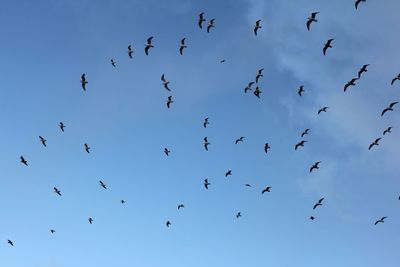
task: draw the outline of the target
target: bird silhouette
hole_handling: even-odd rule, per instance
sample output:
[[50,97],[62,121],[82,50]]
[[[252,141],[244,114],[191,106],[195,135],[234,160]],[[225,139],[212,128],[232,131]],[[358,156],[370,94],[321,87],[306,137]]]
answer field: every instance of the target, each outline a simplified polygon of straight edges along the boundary
[[23,156],[20,156],[20,162],[25,165],[28,166],[28,163]]
[[57,187],[53,187],[54,192],[55,192],[57,195],[62,196],[61,192]]
[[366,2],[366,0],[356,0],[355,3],[355,9],[357,10],[358,9],[358,5],[362,2]]
[[52,229],[50,230],[51,234],[54,234],[56,232],[54,231],[56,230]]
[[101,180],[99,180],[99,183],[102,188],[107,189],[107,187],[105,183]]
[[120,200],[121,204],[125,204],[125,200],[121,200],[121,202]]
[[245,87],[244,92],[247,93],[247,91],[252,91],[252,90],[251,86],[255,83],[253,82],[249,82],[247,86]]
[[310,173],[315,169],[319,169],[319,164],[322,162],[320,161],[317,162],[313,165],[312,165],[310,169]]
[[320,114],[322,112],[327,112],[327,109],[330,107],[324,107],[320,109],[319,108],[318,114]]
[[315,220],[315,217],[314,216],[310,216],[310,220]]
[[161,80],[164,87],[167,91],[171,91],[168,85],[169,85],[170,82],[169,81],[165,79],[165,75],[163,74],[162,73]]
[[323,53],[325,56],[328,48],[332,48],[332,41],[334,41],[334,39],[329,39],[325,44],[323,48]]
[[310,130],[308,127],[307,129],[306,129],[302,132],[301,137],[304,137],[304,135],[308,135]]
[[242,217],[241,211],[240,213],[239,211],[236,215],[236,218]]
[[262,26],[260,24],[261,20],[257,20],[254,27],[254,33],[257,37],[257,34],[258,30],[262,28]]
[[295,150],[299,149],[298,148],[298,147],[302,146],[300,147],[304,147],[304,144],[308,141],[305,140],[303,140],[301,141],[295,145]]
[[354,78],[350,80],[344,87],[344,92],[346,92],[346,90],[347,90],[349,86],[354,86],[356,85],[355,82],[356,81],[360,78]]
[[204,182],[204,187],[208,190],[209,189],[209,185],[210,185],[212,184],[208,182],[208,179],[205,179]]
[[306,24],[308,31],[310,31],[310,27],[313,22],[317,22],[318,20],[316,18],[317,14],[319,14],[319,12],[313,12],[310,17],[309,16]]
[[211,19],[208,24],[207,29],[207,33],[209,33],[211,29],[211,28],[215,28],[215,23],[214,25],[215,19]]
[[318,206],[322,206],[322,201],[325,199],[323,198],[319,199],[319,200],[313,207],[314,211]]
[[236,138],[235,144],[238,144],[240,142],[244,142],[245,137],[242,136],[240,137],[237,139]]
[[263,75],[262,73],[264,69],[262,68],[258,70],[256,76],[256,83],[258,83],[259,79],[264,76]]
[[260,98],[260,94],[263,92],[261,91],[259,86],[257,86],[253,93],[257,98]]
[[115,67],[116,67],[116,61],[113,59],[110,60],[112,66]]
[[170,221],[167,221],[166,224],[167,227],[170,227],[171,223]]
[[60,121],[59,126],[62,132],[64,132],[65,126],[63,122],[61,122]]
[[247,187],[251,187],[251,185],[247,183],[247,184],[244,185]]
[[178,206],[178,210],[185,207],[183,204],[179,204]]
[[204,140],[203,144],[206,151],[208,151],[208,145],[211,143],[208,141],[208,137],[204,137],[204,139],[202,140]]
[[88,220],[90,224],[93,224],[94,220],[90,217],[89,216]]
[[88,153],[90,153],[90,149],[92,149],[87,145],[89,144],[85,143],[84,146],[85,151]]
[[128,55],[132,60],[133,56],[132,58],[133,55],[133,51],[134,52],[131,45],[128,45]]
[[271,147],[270,148],[269,143],[265,143],[264,148],[265,153],[268,153],[268,151]]
[[298,90],[298,95],[301,96],[303,95],[301,94],[305,92],[304,87],[304,85],[301,85]]
[[207,126],[209,123],[209,118],[208,117],[204,119],[203,126],[205,128],[207,128]]
[[386,133],[391,133],[391,131],[393,127],[388,127],[388,128],[384,130],[383,135],[388,134]]
[[9,245],[14,246],[14,243],[12,241],[8,239],[7,242]]
[[46,142],[47,140],[41,136],[39,136],[40,141],[43,145],[44,146],[46,147]]
[[220,63],[225,63],[225,61],[227,60],[224,59],[220,60]]
[[153,36],[149,37],[147,40],[147,44],[146,42],[144,50],[146,55],[148,55],[149,51],[149,49],[154,47],[154,45],[152,43]]
[[374,139],[376,140],[370,144],[368,149],[370,150],[373,146],[378,146],[379,145],[379,141],[383,138],[376,138],[378,139]]
[[165,156],[169,156],[169,154],[171,151],[167,149],[169,148],[164,148],[164,153],[167,155]]
[[173,102],[174,103],[173,99],[172,101],[172,96],[168,96],[166,103],[168,110]]
[[81,76],[81,81],[80,79],[81,85],[84,91],[86,91],[86,86],[88,83],[87,79],[86,81],[85,73],[84,72]]
[[368,71],[367,68],[369,65],[370,64],[367,64],[363,65],[363,67],[359,70],[358,74],[358,78],[361,78],[361,74]]
[[188,47],[185,45],[185,42],[186,38],[182,38],[184,39],[181,39],[179,49],[180,54],[183,55],[183,50]]
[[225,177],[227,177],[232,175],[232,172],[233,171],[229,170],[225,173]]
[[204,22],[206,21],[204,17],[204,12],[203,12],[199,14],[198,19],[198,25],[201,30],[202,28],[203,21]]
[[393,111],[393,107],[399,102],[394,102],[390,103],[388,107],[387,107],[382,111],[381,116],[383,116],[386,112],[391,111]]
[[268,186],[262,190],[262,194],[267,193],[265,192],[270,192],[270,189],[273,187]]
[[376,221],[375,221],[374,225],[377,225],[379,223],[384,223],[385,219],[389,218],[387,217],[382,217],[382,218]]

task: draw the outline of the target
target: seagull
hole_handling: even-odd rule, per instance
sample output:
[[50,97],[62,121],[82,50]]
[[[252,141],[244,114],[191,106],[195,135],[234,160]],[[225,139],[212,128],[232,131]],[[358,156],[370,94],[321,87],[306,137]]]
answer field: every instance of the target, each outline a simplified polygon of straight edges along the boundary
[[304,147],[304,144],[308,141],[305,140],[303,140],[301,141],[295,145],[295,150],[297,150],[299,146]]
[[84,145],[84,149],[85,149],[87,153],[90,153],[90,148],[86,142]]
[[89,216],[88,220],[90,224],[92,224],[94,220],[90,217]]
[[319,164],[322,162],[320,161],[317,162],[313,165],[312,166],[310,169],[310,173],[315,169],[319,169]]
[[169,81],[165,79],[165,75],[163,74],[162,73],[161,80],[163,85],[166,90],[171,91],[169,87],[168,86],[169,82],[170,83]]
[[208,179],[205,179],[204,181],[204,185],[207,190],[208,190],[208,186],[212,184],[208,182]]
[[235,144],[238,144],[238,142],[243,142],[245,138],[246,137],[241,136],[240,138],[236,139]]
[[166,156],[169,156],[170,150],[169,150],[166,148],[164,148],[164,154],[165,152]]
[[326,52],[328,48],[332,48],[332,44],[331,46],[332,41],[334,41],[334,39],[329,39],[325,44],[323,50],[323,54],[326,55]]
[[269,186],[267,187],[266,188],[262,190],[262,194],[267,193],[265,192],[270,192],[270,189],[273,188]]
[[166,103],[167,101],[167,108],[170,108],[172,103],[174,103],[174,101],[172,99],[172,95],[170,95],[167,99]]
[[115,67],[116,67],[116,61],[113,59],[110,60],[112,66]]
[[322,206],[322,201],[325,199],[323,198],[319,199],[319,200],[313,207],[314,211],[318,206]]
[[304,87],[304,85],[301,85],[298,90],[298,95],[301,96],[303,95],[301,94],[305,92]]
[[203,137],[205,138],[202,140],[204,140],[203,144],[205,149],[206,149],[207,152],[208,150],[208,145],[211,143],[208,142],[208,138],[207,137]]
[[392,102],[391,104],[382,111],[381,116],[382,116],[388,111],[393,111],[393,107],[399,102]]
[[387,133],[391,133],[391,129],[394,127],[388,127],[388,128],[384,130],[383,135],[385,135]]
[[209,120],[208,116],[207,118],[205,118],[203,123],[203,127],[206,128],[209,123],[208,119]]
[[306,129],[302,132],[301,137],[304,137],[304,135],[308,135],[309,134],[309,130],[311,129],[308,128]]
[[366,0],[356,0],[355,4],[355,8],[357,11],[358,5],[362,2],[366,2]]
[[207,21],[204,19],[204,12],[203,12],[199,14],[198,23],[199,28],[202,29],[202,26],[203,22]]
[[213,29],[215,27],[214,23],[215,19],[211,19],[208,24],[207,29],[207,33],[209,33],[212,27]]
[[46,141],[48,141],[41,136],[39,136],[39,138],[41,142],[43,145],[44,146],[46,147]]
[[261,93],[263,92],[259,89],[261,88],[257,86],[253,93],[256,97],[260,98],[260,93]]
[[64,132],[64,130],[65,126],[63,122],[61,122],[60,121],[59,126],[62,132]]
[[149,37],[147,40],[147,45],[146,43],[145,48],[144,50],[146,55],[148,55],[149,49],[154,47],[152,43],[153,36]]
[[379,141],[383,138],[377,138],[377,140],[376,138],[374,142],[370,144],[368,149],[370,150],[373,146],[378,146],[379,145]]
[[51,234],[54,234],[56,232],[54,231],[56,230],[52,229],[50,230]]
[[314,220],[315,218],[316,217],[310,216],[310,220]]
[[60,196],[62,196],[61,192],[57,187],[53,187],[54,192]]
[[256,82],[257,84],[259,80],[262,76],[263,78],[262,70],[263,72],[263,68],[262,68],[258,70],[256,76]]
[[265,153],[268,153],[268,149],[272,148],[269,146],[269,143],[265,143],[264,148]]
[[350,80],[344,87],[344,92],[346,92],[346,90],[347,90],[349,86],[354,86],[356,85],[355,82],[356,81],[360,78],[354,78]]
[[379,223],[384,223],[384,220],[389,217],[382,217],[381,219],[376,221],[374,225],[377,225]]
[[227,177],[232,175],[232,172],[233,171],[229,170],[225,173],[225,177]]
[[171,224],[171,222],[169,221],[168,222],[167,220],[166,225],[168,228]]
[[128,45],[128,54],[131,59],[132,59],[133,51],[132,47],[130,46],[132,45]]
[[12,241],[8,239],[7,242],[9,244],[12,246],[14,246],[13,242]]
[[105,183],[103,181],[99,180],[99,183],[102,188],[107,189],[107,187]]
[[242,217],[241,212],[238,212],[236,216],[236,218]]
[[27,166],[28,166],[28,162],[25,160],[23,156],[20,156],[20,160],[22,160],[20,162]]
[[120,201],[122,205],[123,204],[125,203],[125,200],[122,200]]
[[88,84],[88,82],[86,80],[85,74],[84,72],[81,76],[81,82],[80,80],[81,84],[81,85],[84,91],[86,91],[86,84]]
[[179,204],[178,207],[178,211],[181,207],[182,208],[186,207],[182,204]]
[[310,17],[308,17],[307,23],[306,23],[308,31],[310,31],[310,26],[312,22],[317,22],[318,20],[316,18],[317,14],[319,14],[319,12],[313,12]]
[[179,50],[180,54],[183,55],[183,49],[187,48],[187,45],[186,47],[185,42],[186,38],[183,38],[180,43]]
[[244,92],[247,93],[247,91],[251,91],[252,90],[251,86],[255,83],[253,82],[249,82],[247,86],[245,87]]
[[400,82],[400,73],[394,78],[393,79],[391,83],[392,86],[396,80],[399,80]]
[[327,112],[327,109],[330,107],[325,107],[321,108],[318,112],[319,115],[321,112]]
[[257,20],[255,25],[254,28],[254,32],[257,37],[258,28],[259,29],[263,27],[260,25],[261,20]]
[[367,68],[370,64],[367,64],[363,65],[363,67],[359,70],[358,74],[358,78],[361,78],[361,74],[368,71]]

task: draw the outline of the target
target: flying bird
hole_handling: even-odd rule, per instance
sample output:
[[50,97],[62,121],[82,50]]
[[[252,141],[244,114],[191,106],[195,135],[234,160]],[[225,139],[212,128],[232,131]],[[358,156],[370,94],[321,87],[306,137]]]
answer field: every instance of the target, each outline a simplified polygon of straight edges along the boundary
[[396,77],[392,79],[391,85],[393,85],[396,80],[399,80],[400,82],[400,72]]
[[102,188],[107,189],[107,187],[105,183],[101,180],[99,180],[99,183]]
[[392,102],[391,104],[382,111],[381,116],[382,116],[388,111],[393,111],[393,107],[399,102]]
[[358,5],[362,2],[366,2],[366,0],[356,0],[355,3],[355,9],[357,10],[358,9]]
[[319,164],[322,162],[320,161],[317,162],[313,165],[312,165],[310,169],[310,173],[315,169],[319,169]]
[[303,95],[301,94],[305,92],[304,87],[304,85],[301,85],[298,90],[298,95],[301,96]]
[[240,138],[236,139],[235,144],[238,144],[238,142],[243,142],[245,138],[246,137],[241,136]]
[[185,42],[186,38],[183,38],[180,42],[179,51],[182,56],[183,54],[183,49],[187,48],[187,45],[186,47]]
[[212,27],[213,29],[215,27],[214,23],[215,19],[211,19],[208,24],[207,29],[207,33],[209,33]]
[[236,218],[242,217],[241,212],[238,212],[236,216]]
[[164,87],[167,91],[171,91],[169,87],[168,86],[170,82],[169,81],[165,79],[165,75],[163,74],[162,73],[161,80]]
[[81,76],[81,81],[80,79],[81,85],[84,91],[86,91],[86,84],[88,84],[87,80],[86,79],[85,74],[84,72]]
[[310,220],[315,220],[315,217],[314,216],[310,216]]
[[233,171],[229,170],[225,173],[225,177],[227,177],[232,175],[232,172]]
[[94,220],[90,217],[89,216],[88,220],[90,224],[92,224]]
[[260,93],[262,93],[262,91],[261,91],[259,86],[257,86],[253,93],[257,98],[260,98]]
[[39,136],[40,141],[43,145],[44,146],[46,147],[46,141],[48,141],[41,136]]
[[370,150],[373,146],[378,146],[379,145],[379,141],[383,138],[376,138],[378,139],[374,139],[376,140],[370,144],[368,149]]
[[20,162],[25,165],[28,166],[28,163],[23,156],[20,156]]
[[132,45],[128,45],[128,55],[132,60],[133,50],[131,46]]
[[305,140],[303,140],[301,141],[295,145],[295,150],[297,150],[299,146],[304,147],[304,144],[308,141]]
[[206,128],[209,123],[209,118],[207,118],[209,117],[205,118],[203,123],[203,127]]
[[90,153],[90,148],[86,142],[84,145],[84,148],[87,153]]
[[225,63],[226,60],[224,59],[219,61],[221,62],[219,63]]
[[167,155],[165,156],[169,156],[169,154],[171,151],[167,149],[169,148],[164,148],[164,153]]
[[52,229],[50,230],[51,234],[54,234],[56,232],[54,231],[56,230]]
[[170,109],[170,105],[175,102],[172,100],[172,96],[168,96],[166,103],[168,109],[169,107]]
[[262,28],[262,26],[260,24],[261,20],[257,20],[255,25],[254,28],[254,32],[257,37],[257,33],[260,28]]
[[317,14],[319,14],[319,12],[313,12],[310,17],[308,17],[307,23],[306,23],[308,31],[310,31],[310,27],[313,22],[317,22],[318,20],[316,18]]
[[57,187],[53,187],[54,192],[55,192],[57,195],[62,196],[61,192]]
[[376,221],[374,224],[375,225],[377,225],[379,223],[384,223],[384,220],[388,218],[389,217],[382,217],[381,219]]
[[367,64],[363,65],[363,67],[359,70],[358,74],[358,78],[361,78],[361,74],[368,71],[367,68],[369,65],[370,64]]
[[199,28],[202,29],[202,25],[204,21],[205,22],[206,21],[204,17],[204,12],[203,12],[199,14],[198,23]]
[[327,109],[330,107],[324,107],[320,109],[319,108],[318,114],[320,114],[322,112],[327,112]]
[[208,151],[208,145],[211,143],[209,142],[207,137],[203,137],[205,138],[202,140],[204,140],[203,144],[206,151]]
[[334,41],[334,39],[329,39],[325,44],[323,49],[323,53],[325,56],[328,48],[332,48],[332,41]]
[[178,210],[185,207],[183,204],[179,204],[178,206]]
[[322,201],[325,199],[323,198],[319,199],[319,200],[313,207],[314,211],[318,206],[322,206]]
[[251,187],[251,185],[249,184],[245,184],[246,187]]
[[267,193],[265,192],[270,192],[270,189],[273,187],[268,186],[262,190],[262,194]]
[[116,67],[116,61],[113,59],[110,60],[112,66],[115,67]]
[[167,227],[170,227],[171,223],[170,221],[167,221],[166,224]]
[[146,42],[144,50],[146,55],[148,55],[149,49],[154,47],[154,45],[152,43],[153,36],[149,37],[147,40],[147,44]]
[[253,82],[249,82],[247,86],[245,87],[244,92],[247,93],[247,91],[251,91],[252,90],[251,86],[255,83]]
[[14,245],[12,241],[8,239],[7,242],[9,245],[14,246]]
[[268,153],[268,149],[272,148],[269,146],[269,143],[265,143],[264,148],[265,153]]
[[388,127],[388,128],[384,130],[383,135],[385,135],[387,133],[391,133],[391,129],[394,127]]
[[309,134],[309,130],[311,129],[308,128],[306,129],[302,132],[301,137],[304,137],[304,135],[308,135]]
[[60,121],[59,126],[62,132],[64,132],[64,130],[65,126],[63,122],[61,122]]
[[259,80],[262,76],[263,77],[262,71],[263,73],[263,68],[262,68],[258,70],[256,76],[256,82],[257,84]]
[[120,201],[122,205],[123,204],[125,203],[125,200],[122,200]]
[[208,179],[205,179],[204,182],[204,186],[207,190],[208,188],[208,186],[212,184],[208,182]]
[[347,90],[349,86],[354,86],[356,85],[355,82],[356,81],[360,78],[354,78],[350,80],[344,87],[344,92],[346,92],[346,90]]

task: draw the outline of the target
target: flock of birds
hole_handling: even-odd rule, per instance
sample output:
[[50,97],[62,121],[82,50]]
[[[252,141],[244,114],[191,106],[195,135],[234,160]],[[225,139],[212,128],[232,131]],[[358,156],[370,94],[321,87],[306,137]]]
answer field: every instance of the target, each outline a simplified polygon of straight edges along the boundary
[[[260,80],[263,76],[263,69],[259,69],[256,73],[255,80],[248,83],[244,90],[245,95],[249,91],[253,91],[253,94],[260,99],[261,89],[258,85]],[[363,73],[368,71],[369,64],[365,64],[360,69],[357,76],[344,85],[344,93],[352,86],[356,86],[355,82],[361,78]],[[317,17],[320,12],[313,12],[308,18],[306,24],[307,30],[310,31],[312,24],[318,22]],[[153,41],[153,36],[148,38],[144,48],[144,52],[147,57],[150,53],[150,49],[154,48]],[[399,102],[392,102],[382,110],[381,117],[390,111],[394,111],[394,107]],[[184,51],[187,47],[186,43],[186,38],[181,38],[179,45],[179,54],[183,56]],[[88,83],[85,72],[83,73],[80,80],[81,86],[85,92],[87,89]],[[162,84],[165,89],[170,92],[171,90],[169,86],[170,82],[166,79],[165,74],[162,74],[161,79]],[[203,24],[206,20],[203,12],[198,15],[198,27],[203,30]],[[323,47],[323,55],[327,55],[327,50],[332,47],[333,38],[327,41]],[[262,28],[261,24],[261,20],[257,20],[253,28],[254,35],[258,36],[258,31]],[[207,33],[211,32],[212,28],[215,28],[215,19],[211,19],[208,23],[206,29]],[[310,173],[319,169],[322,161],[316,161],[309,169]],[[322,197],[313,205],[312,209],[314,210],[323,205],[324,197]],[[303,139],[294,146],[295,151],[304,146],[308,141]],[[207,136],[203,138],[203,147],[208,152],[210,143]],[[133,59],[134,51],[132,45],[128,45],[128,49],[127,53],[129,58]],[[378,145],[382,137],[378,137],[368,147],[369,150]],[[174,102],[171,95],[167,97],[166,104],[168,110]],[[303,84],[302,85],[298,88],[297,92],[300,97],[306,92]],[[206,190],[210,189],[211,184],[208,179],[204,179],[203,185]],[[47,140],[43,137],[39,135],[39,140],[44,147],[47,147]],[[261,194],[270,193],[272,186],[266,186],[261,192]],[[61,191],[58,187],[53,187],[54,193],[61,197],[62,195]],[[385,216],[375,221],[374,225],[384,222],[388,217]],[[317,113],[318,115],[323,112],[327,112],[329,108],[325,106],[319,109]],[[400,73],[391,80],[391,85],[400,80]],[[203,127],[207,128],[210,123],[208,117],[203,120]],[[66,125],[61,121],[58,126],[63,133],[65,131]],[[23,165],[28,166],[28,161],[22,156],[20,156],[20,161]],[[244,142],[245,137],[241,136],[235,140],[235,144]],[[383,136],[391,132],[394,127],[389,127],[383,131]],[[90,147],[86,142],[82,148],[88,153],[90,153]],[[301,138],[309,134],[310,130],[308,127],[301,134]],[[367,0],[355,0],[355,8],[358,9],[360,3]],[[265,153],[268,153],[270,147],[269,143],[265,143],[264,148]],[[107,185],[100,179],[99,184],[103,189],[107,189]],[[164,154],[168,157],[171,152],[168,148],[164,148]],[[110,62],[113,67],[117,66],[116,60],[112,58]],[[232,170],[228,170],[225,174],[225,178],[232,175]],[[168,228],[173,224],[168,219],[165,224]],[[94,219],[90,216],[87,221],[93,225]],[[8,238],[7,243],[14,247],[14,242]],[[236,213],[236,218],[243,217],[240,211]],[[185,207],[183,203],[177,206],[178,210]],[[309,220],[315,220],[316,216],[310,216]],[[55,233],[55,229],[50,229],[51,234]],[[119,203],[124,204],[125,200],[121,199]],[[244,185],[248,187],[252,187],[249,183]],[[256,89],[251,88],[256,83]],[[220,64],[226,61],[221,59]]]

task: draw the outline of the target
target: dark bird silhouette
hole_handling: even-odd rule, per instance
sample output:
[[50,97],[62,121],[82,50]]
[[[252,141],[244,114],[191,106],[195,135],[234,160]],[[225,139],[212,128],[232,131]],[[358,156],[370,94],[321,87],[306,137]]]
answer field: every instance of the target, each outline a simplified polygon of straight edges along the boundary
[[382,111],[381,116],[382,116],[388,111],[393,111],[393,107],[399,102],[392,102],[391,104]]
[[385,219],[389,218],[387,217],[382,217],[382,218],[376,221],[375,221],[374,225],[377,225],[379,223],[384,223]]
[[203,123],[203,127],[206,128],[209,123],[209,118],[207,118],[209,117],[205,118]]
[[55,192],[57,195],[62,196],[61,192],[57,187],[53,187],[54,192]]
[[62,121],[61,123],[60,121],[59,126],[62,132],[64,132],[64,128],[66,127]]
[[225,177],[227,177],[232,175],[232,172],[233,171],[229,170],[225,173]]
[[310,173],[315,169],[319,169],[319,164],[322,162],[320,161],[317,162],[313,165],[312,165],[310,169]]
[[169,154],[171,151],[167,149],[169,148],[164,148],[164,153],[167,155],[165,156],[169,156]]
[[355,9],[357,10],[358,9],[358,5],[362,2],[366,2],[366,0],[356,0],[355,3]]
[[347,90],[349,86],[354,86],[356,85],[355,82],[356,81],[360,78],[354,78],[350,80],[344,87],[344,92],[346,92],[346,90]]
[[8,239],[7,242],[9,245],[14,246],[14,245],[12,241]]
[[304,144],[308,141],[305,140],[303,140],[301,141],[295,145],[295,150],[297,150],[299,146],[304,147]]
[[211,29],[211,28],[215,28],[215,24],[214,23],[215,19],[211,19],[208,24],[207,29],[207,33],[209,33]]
[[394,127],[388,127],[388,128],[384,130],[383,135],[388,134],[386,133],[391,133],[391,129]]
[[306,129],[302,132],[301,137],[304,137],[304,135],[308,135],[309,134],[309,130],[311,129],[308,128]]
[[179,51],[182,56],[183,54],[183,49],[187,48],[187,45],[186,47],[185,42],[186,38],[183,38],[180,42]]
[[84,148],[87,153],[90,153],[90,148],[86,142],[84,145]]
[[208,145],[211,143],[209,142],[207,137],[206,137],[202,140],[204,140],[203,144],[206,151],[208,151]]
[[99,180],[99,183],[102,188],[107,189],[107,187],[105,183],[101,180]]
[[170,82],[169,81],[165,79],[165,75],[163,74],[162,73],[161,80],[164,87],[167,91],[171,91],[169,87],[168,86]]
[[262,71],[263,73],[263,68],[262,68],[258,70],[256,76],[256,82],[257,84],[259,80],[262,76],[263,77]]
[[328,48],[332,48],[332,41],[334,41],[334,39],[329,39],[325,44],[323,49],[323,53],[325,56]]
[[252,91],[252,90],[251,86],[255,83],[253,82],[249,82],[247,86],[245,87],[244,92],[247,93],[247,91]]
[[320,109],[319,108],[318,114],[320,114],[322,112],[327,112],[327,109],[330,107],[324,107]]
[[92,224],[94,220],[90,217],[89,216],[88,220],[90,224]]
[[263,92],[261,91],[259,86],[257,86],[253,93],[257,98],[260,98],[260,94]]
[[236,214],[236,218],[242,217],[241,212],[239,212]]
[[170,105],[175,102],[172,100],[172,96],[168,96],[166,103],[168,109],[169,107],[170,109]]
[[131,45],[128,45],[128,56],[132,59],[133,52],[134,52]]
[[46,147],[46,141],[48,141],[41,136],[39,136],[40,141],[43,145],[44,146]]
[[87,80],[86,79],[85,74],[84,72],[81,76],[81,81],[80,79],[81,85],[84,91],[86,91],[86,84],[88,84]]
[[265,192],[270,192],[270,189],[273,187],[268,186],[262,190],[262,194],[267,193]]
[[178,206],[178,210],[185,207],[183,204],[179,204]]
[[208,186],[212,184],[208,182],[208,179],[205,179],[204,182],[204,187],[208,190],[209,189]]
[[152,43],[153,36],[149,37],[147,40],[147,44],[146,42],[144,50],[146,55],[148,55],[149,49],[154,47],[154,45]]
[[310,216],[310,220],[315,220],[315,217],[314,216]]
[[238,142],[243,142],[245,138],[246,137],[241,136],[240,138],[236,139],[235,144],[238,144]]
[[20,162],[25,165],[28,166],[28,163],[23,156],[20,156]]
[[399,80],[400,82],[400,72],[396,77],[392,79],[391,84],[392,86],[396,80]]
[[110,60],[112,66],[115,67],[116,67],[116,61],[113,59]]
[[251,187],[251,185],[249,184],[245,184],[246,187]]
[[199,14],[198,23],[199,28],[202,29],[202,25],[204,21],[205,22],[206,21],[204,17],[204,12],[203,12]]
[[52,229],[50,230],[51,234],[54,234],[56,232],[54,231],[56,230]]
[[367,68],[369,65],[370,64],[367,64],[363,65],[363,67],[359,70],[358,74],[358,78],[361,78],[361,74],[368,71]]
[[167,221],[166,224],[167,227],[170,227],[171,223],[170,221]]
[[310,17],[309,16],[306,24],[308,31],[310,31],[310,27],[313,22],[317,22],[318,20],[316,18],[317,14],[319,14],[319,12],[313,12]]
[[121,202],[120,200],[121,204],[125,204],[125,200],[121,200]]
[[322,201],[325,199],[323,198],[319,199],[319,200],[313,207],[314,211],[318,206],[322,206]]
[[268,153],[268,151],[271,147],[270,148],[269,143],[265,143],[264,148],[265,153]]
[[219,61],[221,62],[219,63],[225,63],[226,60],[224,59]]
[[301,94],[305,92],[304,87],[304,85],[301,85],[298,90],[298,95],[301,96],[303,95]]
[[370,144],[368,149],[370,150],[373,146],[378,146],[379,145],[379,141],[383,138],[376,138],[378,139],[374,139],[376,140]]
[[262,26],[260,24],[261,20],[257,20],[254,27],[254,33],[257,37],[257,34],[258,30],[262,28]]

